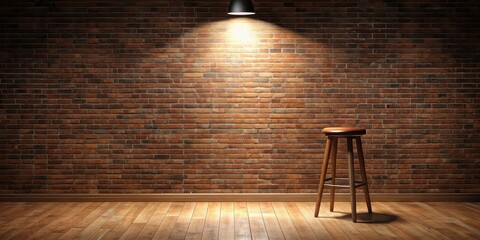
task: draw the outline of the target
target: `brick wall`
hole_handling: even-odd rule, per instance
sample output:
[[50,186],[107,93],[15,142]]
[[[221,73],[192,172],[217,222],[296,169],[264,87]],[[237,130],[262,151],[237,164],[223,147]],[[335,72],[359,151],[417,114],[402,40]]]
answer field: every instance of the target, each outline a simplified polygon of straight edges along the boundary
[[[1,1],[0,17],[0,193],[140,193],[239,192],[312,193],[316,191],[325,138],[321,133],[322,127],[338,125],[355,125],[367,128],[367,134],[363,139],[371,190],[375,193],[479,193],[480,171],[480,4],[477,0],[465,1],[430,0],[394,1],[255,0],[256,15],[247,19],[225,15],[229,0],[185,1],[146,0],[130,1],[109,0],[105,1],[82,0],[76,1],[32,0],[28,1]],[[344,161],[340,161],[339,174],[346,174]]]

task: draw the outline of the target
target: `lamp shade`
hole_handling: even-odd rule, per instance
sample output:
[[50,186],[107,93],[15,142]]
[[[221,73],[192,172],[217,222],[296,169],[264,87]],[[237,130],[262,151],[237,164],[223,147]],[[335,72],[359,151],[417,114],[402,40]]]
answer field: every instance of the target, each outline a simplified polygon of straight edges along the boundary
[[253,4],[251,0],[231,0],[230,3],[228,10],[228,14],[231,15],[251,15],[255,14]]

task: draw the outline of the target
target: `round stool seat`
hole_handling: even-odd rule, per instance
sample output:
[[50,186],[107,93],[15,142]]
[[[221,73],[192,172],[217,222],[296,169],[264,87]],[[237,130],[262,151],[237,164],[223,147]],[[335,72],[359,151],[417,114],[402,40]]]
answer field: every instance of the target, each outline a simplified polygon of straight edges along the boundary
[[328,136],[352,136],[365,135],[366,133],[366,129],[357,127],[327,127],[322,130],[322,133]]

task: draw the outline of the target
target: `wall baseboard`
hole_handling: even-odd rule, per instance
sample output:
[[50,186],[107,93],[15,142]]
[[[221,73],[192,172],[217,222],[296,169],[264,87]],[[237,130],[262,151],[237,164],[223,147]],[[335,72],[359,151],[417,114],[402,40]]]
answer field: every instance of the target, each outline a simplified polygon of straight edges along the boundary
[[[289,194],[277,193],[247,193],[207,194],[200,193],[196,194],[4,194],[0,194],[0,202],[158,202],[162,201],[167,202],[199,202],[203,201],[216,202],[248,202],[277,201],[286,202],[290,201],[303,202],[312,202],[316,201],[316,194],[312,193],[293,193]],[[371,200],[378,202],[480,202],[480,193],[464,194],[422,194],[418,194],[411,193],[407,194],[371,194]],[[336,194],[336,201],[349,202],[350,198],[348,194]],[[329,201],[329,194],[325,193],[322,201]],[[358,201],[364,201],[363,194],[357,194]]]

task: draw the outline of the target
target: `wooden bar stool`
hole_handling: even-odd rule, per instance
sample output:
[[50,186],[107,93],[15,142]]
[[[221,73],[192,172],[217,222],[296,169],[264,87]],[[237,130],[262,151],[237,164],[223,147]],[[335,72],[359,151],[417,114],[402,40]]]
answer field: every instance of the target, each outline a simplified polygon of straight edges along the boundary
[[[322,129],[322,133],[327,136],[327,141],[321,173],[315,212],[315,217],[318,217],[321,202],[324,188],[324,186],[330,187],[330,211],[334,210],[335,187],[344,188],[350,188],[352,218],[353,222],[357,222],[356,203],[356,188],[363,186],[368,212],[372,213],[371,205],[365,168],[362,145],[361,140],[361,136],[366,134],[366,129],[355,127],[330,127]],[[339,138],[346,138],[347,142],[349,176],[349,178],[336,178],[336,166],[337,144]],[[356,139],[357,155],[358,155],[361,181],[355,181],[355,179],[353,145],[353,139]],[[331,178],[326,178],[327,170],[330,156],[331,158]],[[341,185],[335,184],[335,180],[349,180],[349,185]],[[327,180],[331,182],[331,184],[326,184]]]

